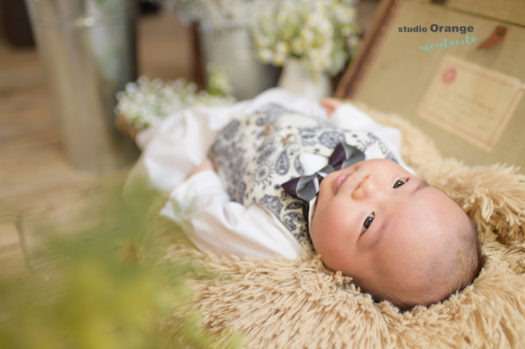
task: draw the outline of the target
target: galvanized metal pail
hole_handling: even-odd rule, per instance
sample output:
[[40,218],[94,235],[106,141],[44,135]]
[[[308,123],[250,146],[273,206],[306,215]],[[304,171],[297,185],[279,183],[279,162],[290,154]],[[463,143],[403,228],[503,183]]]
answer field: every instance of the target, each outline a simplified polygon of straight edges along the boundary
[[77,168],[97,172],[105,172],[117,169],[133,161],[139,152],[130,137],[119,133],[114,126],[114,108],[116,104],[115,93],[124,88],[126,83],[136,79],[136,66],[135,1],[125,0],[26,0],[30,13],[33,29],[44,65],[46,67],[50,88],[54,98],[61,130],[61,137],[68,159]]
[[254,41],[249,27],[241,25],[232,25],[223,27],[200,27],[199,32],[201,47],[206,65],[212,64],[227,76],[232,86],[232,94],[239,99],[247,99],[255,96],[266,89],[276,86],[280,70],[272,65],[260,63],[256,56]]

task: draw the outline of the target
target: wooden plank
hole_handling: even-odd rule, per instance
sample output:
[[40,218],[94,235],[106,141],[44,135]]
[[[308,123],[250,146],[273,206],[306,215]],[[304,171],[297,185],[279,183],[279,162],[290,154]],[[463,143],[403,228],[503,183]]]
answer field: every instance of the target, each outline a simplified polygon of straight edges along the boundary
[[384,26],[389,14],[395,4],[395,0],[381,0],[371,26],[366,32],[357,55],[352,60],[349,66],[344,73],[338,85],[334,96],[337,98],[349,98],[352,94],[350,90],[356,83],[356,80],[358,76],[358,72],[363,70],[370,53],[374,46],[381,30]]
[[0,216],[0,253],[5,250],[13,248],[18,246],[19,242],[18,232],[17,231],[13,216],[9,218],[11,219],[4,221],[3,222]]
[[28,270],[24,257],[19,246],[9,249],[0,253],[0,277],[10,277],[22,274]]
[[19,236],[16,226],[15,217],[11,216],[7,217],[8,216],[0,217],[0,277],[13,276],[25,272],[27,268],[26,260],[21,247]]
[[164,80],[172,80],[182,77],[191,80],[195,79],[192,69],[194,57],[191,42],[191,29],[181,23],[177,15],[174,11],[165,11],[154,17],[143,17],[139,23],[138,38],[140,44],[138,45],[139,63],[139,74],[147,76],[151,78],[160,78]]

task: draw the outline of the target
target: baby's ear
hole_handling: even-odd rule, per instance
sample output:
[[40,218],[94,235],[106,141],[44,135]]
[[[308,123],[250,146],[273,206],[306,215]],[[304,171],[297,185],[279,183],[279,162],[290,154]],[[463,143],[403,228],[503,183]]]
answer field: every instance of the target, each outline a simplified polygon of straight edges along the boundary
[[324,108],[328,115],[328,116],[332,116],[331,115],[334,111],[336,109],[341,105],[343,104],[343,102],[337,99],[331,98],[324,98],[321,102],[321,106]]

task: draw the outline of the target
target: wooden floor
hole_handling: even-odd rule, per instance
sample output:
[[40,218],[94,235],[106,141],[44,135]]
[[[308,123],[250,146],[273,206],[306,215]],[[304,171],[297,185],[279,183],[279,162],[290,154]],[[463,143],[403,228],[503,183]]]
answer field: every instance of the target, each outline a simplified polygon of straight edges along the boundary
[[[35,49],[17,49],[10,46],[0,37],[0,273],[16,273],[25,268],[23,253],[31,250],[31,245],[36,239],[33,225],[41,221],[65,222],[79,213],[87,199],[105,178],[77,170],[69,165],[61,146],[57,120],[46,84],[45,71]],[[192,79],[192,59],[189,30],[179,22],[174,12],[166,12],[158,15],[141,17],[138,24],[138,42],[139,74],[170,80],[182,77]],[[22,251],[20,230],[27,247]],[[118,172],[114,176],[124,176],[127,169]]]

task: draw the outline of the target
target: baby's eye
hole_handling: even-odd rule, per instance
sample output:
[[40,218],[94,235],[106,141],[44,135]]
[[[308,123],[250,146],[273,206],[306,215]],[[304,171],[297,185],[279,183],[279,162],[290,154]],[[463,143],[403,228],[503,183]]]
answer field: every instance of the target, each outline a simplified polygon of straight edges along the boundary
[[405,184],[408,180],[409,179],[400,179],[396,180],[396,181],[393,186],[394,189],[400,187]]
[[373,212],[369,214],[364,221],[363,226],[363,232],[367,230],[369,228],[373,221],[375,217],[375,215]]

